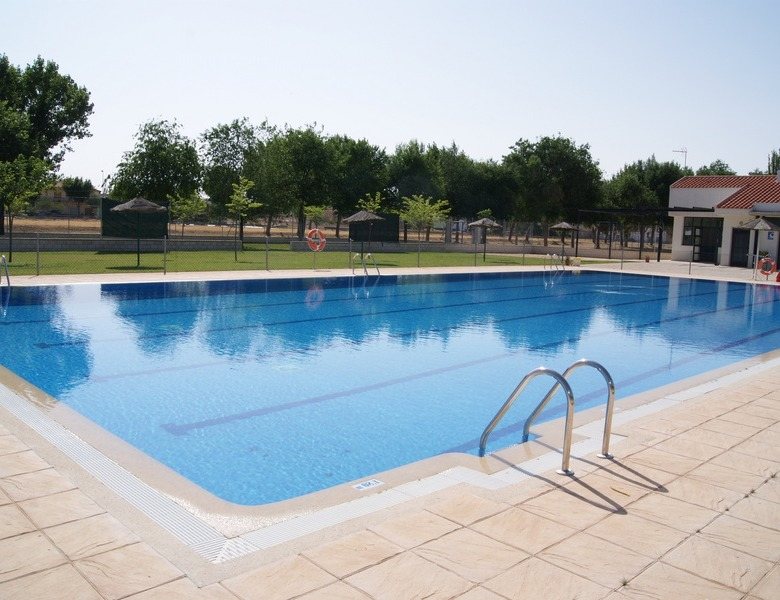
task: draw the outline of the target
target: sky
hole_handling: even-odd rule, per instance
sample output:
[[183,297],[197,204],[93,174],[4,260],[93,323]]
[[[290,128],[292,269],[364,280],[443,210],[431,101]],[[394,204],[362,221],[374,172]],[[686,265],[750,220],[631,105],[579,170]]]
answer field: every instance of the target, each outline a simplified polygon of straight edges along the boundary
[[448,146],[454,143],[475,160],[500,160],[517,140],[560,135],[587,146],[607,178],[626,164],[652,156],[696,168],[721,159],[739,174],[766,167],[769,152],[780,149],[780,42],[777,0],[469,0],[278,0],[2,0],[0,52],[22,68],[40,55],[90,91],[94,105],[89,138],[73,142],[59,173],[88,178],[98,187],[133,146],[139,126],[152,119],[176,120],[185,135],[195,139],[212,126],[245,117],[251,122],[297,127],[317,123],[327,133],[362,138],[390,152],[411,140]]

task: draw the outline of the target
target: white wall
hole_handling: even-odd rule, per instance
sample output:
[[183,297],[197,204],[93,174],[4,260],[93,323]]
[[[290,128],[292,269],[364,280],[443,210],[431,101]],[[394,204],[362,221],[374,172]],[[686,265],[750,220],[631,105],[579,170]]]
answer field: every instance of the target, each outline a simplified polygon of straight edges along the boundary
[[669,208],[679,207],[684,208],[690,207],[699,208],[713,208],[718,204],[742,188],[670,188]]

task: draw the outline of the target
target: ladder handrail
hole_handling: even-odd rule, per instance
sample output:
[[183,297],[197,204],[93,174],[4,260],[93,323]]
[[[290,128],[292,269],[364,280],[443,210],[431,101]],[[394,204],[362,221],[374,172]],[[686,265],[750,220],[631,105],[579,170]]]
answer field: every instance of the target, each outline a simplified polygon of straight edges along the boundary
[[366,261],[367,258],[370,258],[373,263],[373,266],[376,270],[378,276],[381,275],[380,271],[374,257],[371,253],[367,253],[364,255],[357,253],[355,253],[353,257],[353,263],[352,270],[353,276],[355,271],[354,264],[354,259],[360,258],[360,263],[363,269],[365,276],[368,276],[368,271]]
[[516,387],[482,433],[480,440],[479,455],[483,457],[489,436],[508,411],[511,406],[530,381],[541,375],[547,375],[553,377],[556,381],[554,388],[562,387],[567,398],[567,408],[564,441],[562,452],[562,465],[559,473],[569,475],[574,474],[569,468],[575,399],[573,392],[569,384],[561,374],[551,369],[544,367],[538,367],[527,374]]
[[[5,274],[8,287],[10,288],[10,278],[9,274],[8,265],[5,255],[0,255],[0,265],[3,267]],[[0,284],[2,284],[2,272],[0,272]]]
[[[565,380],[572,371],[584,366],[591,366],[597,370],[602,374],[606,381],[608,389],[608,396],[606,407],[605,421],[602,445],[602,452],[598,457],[607,458],[612,458],[608,451],[611,433],[611,427],[614,408],[615,394],[615,387],[613,379],[605,367],[599,363],[588,359],[583,358],[573,363],[563,372],[562,376]],[[530,428],[533,423],[556,392],[559,384],[556,382],[536,408],[526,420],[523,430],[523,441],[527,441],[529,436]]]

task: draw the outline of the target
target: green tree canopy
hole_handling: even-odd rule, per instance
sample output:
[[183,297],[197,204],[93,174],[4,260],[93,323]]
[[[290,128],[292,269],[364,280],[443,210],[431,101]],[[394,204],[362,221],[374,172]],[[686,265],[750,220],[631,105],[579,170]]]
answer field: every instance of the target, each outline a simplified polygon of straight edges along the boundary
[[176,121],[152,120],[141,126],[135,136],[136,141],[134,149],[125,153],[111,180],[111,194],[117,198],[126,199],[140,196],[158,203],[165,202],[170,196],[188,196],[199,190],[201,170],[196,149],[193,142],[182,134]]
[[503,164],[511,170],[515,177],[522,206],[517,211],[528,220],[546,221],[561,218],[576,221],[577,210],[596,207],[601,200],[601,172],[596,161],[592,158],[587,144],[577,146],[571,139],[557,136],[540,138],[536,143],[521,139],[511,147],[509,154],[504,157]]
[[699,176],[704,175],[727,175],[725,176],[735,175],[736,173],[728,164],[718,158],[709,165],[700,167],[695,174]]
[[39,57],[23,69],[11,64],[6,55],[0,55],[0,161],[13,161],[20,154],[46,160],[56,167],[70,148],[69,141],[89,137],[88,120],[93,111],[90,95],[85,87],[77,85],[70,76],[61,74],[57,64]]
[[356,140],[344,135],[329,137],[327,143],[332,147],[334,163],[333,178],[330,188],[330,202],[337,214],[337,227],[336,232],[338,237],[341,218],[353,212],[361,198],[385,188],[387,184],[387,157],[385,151],[370,144],[364,139]]
[[258,173],[250,173],[251,165],[255,165],[266,141],[273,135],[274,129],[265,122],[257,126],[250,124],[246,118],[234,120],[227,124],[220,124],[207,130],[200,136],[200,155],[203,168],[203,189],[210,199],[217,214],[224,214],[226,205],[230,200],[233,190],[232,185],[238,182],[242,175],[250,178],[257,182],[260,178]]
[[[400,201],[404,197],[418,196],[441,197],[443,192],[444,183],[439,162],[439,150],[434,147],[427,147],[414,139],[407,144],[399,145],[393,155],[388,158],[388,173],[389,185],[396,190],[391,200]],[[397,210],[401,207],[396,205],[388,207]]]
[[36,157],[27,157],[19,155],[16,159],[9,161],[0,161],[0,200],[5,208],[9,227],[9,261],[13,256],[13,228],[15,216],[23,212],[27,209],[29,201],[39,195],[41,191],[53,182],[50,162]]
[[197,217],[206,213],[208,209],[208,205],[205,199],[200,196],[197,192],[193,192],[185,196],[178,195],[169,197],[169,207],[171,218],[180,221],[182,228],[182,237],[184,232],[185,223],[194,219]]
[[93,185],[91,180],[78,177],[67,177],[62,180],[62,188],[66,195],[70,198],[78,200],[83,200],[89,198],[93,189]]

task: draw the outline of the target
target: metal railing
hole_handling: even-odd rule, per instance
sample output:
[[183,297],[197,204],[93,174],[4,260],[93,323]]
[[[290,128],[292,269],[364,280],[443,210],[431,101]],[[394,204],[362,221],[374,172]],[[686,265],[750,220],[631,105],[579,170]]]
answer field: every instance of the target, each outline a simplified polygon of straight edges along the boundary
[[[602,453],[597,456],[603,458],[613,458],[609,453],[609,445],[611,433],[611,427],[614,408],[615,394],[615,389],[614,382],[610,374],[602,365],[594,361],[582,358],[571,365],[563,372],[562,377],[565,379],[575,370],[585,366],[589,366],[599,371],[606,380],[608,391],[603,438],[602,443]],[[534,411],[526,420],[523,430],[523,442],[527,441],[530,433],[530,427],[559,388],[556,382],[545,396]]]
[[358,261],[362,267],[365,276],[369,275],[368,274],[367,262],[369,258],[373,264],[373,268],[377,271],[377,275],[382,275],[381,274],[375,259],[371,253],[361,254],[356,252],[353,257],[352,264],[352,272],[354,275],[355,269],[355,262]]
[[547,375],[556,379],[555,390],[559,386],[563,389],[567,399],[567,408],[561,468],[558,472],[561,474],[572,475],[573,471],[569,469],[575,399],[573,392],[569,384],[561,374],[551,369],[544,367],[538,367],[526,375],[511,394],[484,430],[480,439],[479,455],[484,456],[488,439],[491,433],[506,414],[513,403],[531,381],[541,375]]
[[484,456],[487,443],[490,435],[531,380],[540,375],[548,375],[556,381],[524,423],[522,442],[528,441],[531,426],[560,387],[566,395],[567,405],[562,453],[562,464],[558,474],[573,475],[570,465],[570,461],[575,403],[575,397],[567,378],[574,370],[585,366],[589,366],[599,371],[606,380],[608,391],[603,438],[602,443],[602,452],[598,456],[602,458],[612,458],[609,449],[613,413],[614,409],[615,391],[614,381],[608,371],[600,364],[594,361],[586,359],[580,359],[568,367],[563,374],[545,367],[540,367],[529,372],[516,387],[482,433],[480,440],[479,455]]
[[8,287],[10,288],[10,279],[7,260],[5,255],[0,255],[0,266],[3,270],[0,273],[0,284],[2,284],[2,274],[4,270],[5,275]]

